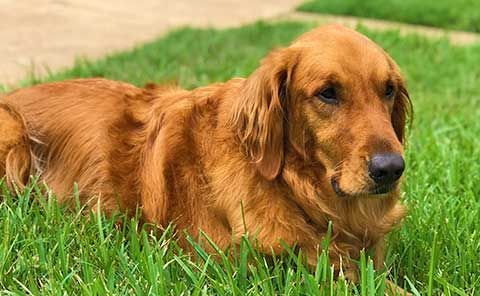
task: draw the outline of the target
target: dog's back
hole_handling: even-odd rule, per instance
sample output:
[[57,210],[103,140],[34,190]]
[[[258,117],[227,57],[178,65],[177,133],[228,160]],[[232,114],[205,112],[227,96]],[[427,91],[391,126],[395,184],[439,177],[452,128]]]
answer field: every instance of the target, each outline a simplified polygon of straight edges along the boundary
[[98,197],[102,199],[102,206],[108,209],[115,207],[116,201],[108,195],[113,194],[107,171],[109,170],[109,155],[113,136],[108,132],[122,117],[127,106],[127,98],[141,94],[142,90],[128,84],[101,79],[80,79],[63,82],[44,84],[16,91],[2,98],[0,102],[0,160],[0,173],[6,173],[8,183],[26,184],[30,175],[39,175],[58,196],[62,201],[72,193],[74,183],[78,184],[81,198],[86,199]]

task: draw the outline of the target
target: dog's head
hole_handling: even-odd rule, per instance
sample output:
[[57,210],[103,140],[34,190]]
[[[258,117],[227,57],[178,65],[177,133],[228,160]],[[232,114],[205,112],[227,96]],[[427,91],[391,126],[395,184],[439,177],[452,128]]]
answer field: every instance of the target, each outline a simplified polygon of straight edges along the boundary
[[325,180],[329,181],[334,191],[341,196],[355,196],[387,193],[395,188],[404,169],[403,148],[405,123],[411,110],[411,105],[404,81],[395,62],[378,46],[366,37],[352,30],[337,25],[328,25],[304,34],[289,47],[275,51],[268,55],[261,65],[244,83],[240,99],[236,103],[232,120],[247,154],[255,163],[260,174],[271,181],[281,174],[287,151],[301,155],[307,162],[311,160],[322,165],[325,172]]

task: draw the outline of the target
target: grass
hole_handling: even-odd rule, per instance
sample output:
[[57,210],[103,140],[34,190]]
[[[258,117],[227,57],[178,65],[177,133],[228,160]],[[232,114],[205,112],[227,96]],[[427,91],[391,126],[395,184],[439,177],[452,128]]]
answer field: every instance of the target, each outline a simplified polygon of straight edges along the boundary
[[[287,255],[268,264],[263,256],[255,253],[250,245],[245,242],[232,263],[220,254],[218,260],[209,257],[196,244],[197,258],[189,257],[179,249],[169,232],[159,238],[139,230],[136,219],[128,220],[118,230],[114,220],[95,215],[85,216],[80,211],[58,207],[51,196],[33,185],[25,192],[14,194],[4,191],[0,209],[0,294],[90,294],[209,295],[277,294],[300,295],[382,295],[382,280],[387,274],[374,270],[367,257],[359,261],[363,278],[358,286],[333,282],[327,260],[321,259],[316,272],[311,273],[301,266],[294,255]],[[414,126],[410,132],[407,154],[407,172],[404,199],[410,211],[401,228],[393,232],[388,238],[387,261],[390,277],[420,295],[477,295],[480,290],[480,218],[480,161],[480,121],[480,68],[471,66],[480,63],[480,46],[454,47],[444,40],[432,41],[415,36],[400,37],[396,31],[379,33],[360,29],[385,48],[397,61],[407,77],[416,112]],[[260,59],[273,47],[287,44],[301,33],[310,28],[310,24],[292,23],[268,24],[258,23],[251,26],[221,31],[185,29],[174,32],[163,38],[130,51],[114,55],[95,62],[80,61],[70,70],[55,74],[46,80],[58,80],[76,77],[100,76],[128,81],[140,86],[149,81],[164,82],[178,81],[182,86],[190,88],[216,81],[223,81],[235,76],[246,76],[257,66]],[[22,82],[25,85],[40,82],[34,79]]]
[[364,1],[348,0],[334,1],[336,0],[311,0],[306,2],[299,7],[300,11],[314,12],[341,15],[347,15],[371,18],[376,18],[422,25],[433,26],[449,29],[463,30],[476,32],[480,32],[480,2],[473,0],[460,0],[456,1],[442,0],[433,1],[429,0],[420,1],[412,0],[393,0],[389,1],[375,0]]
[[[59,294],[76,295],[80,294],[91,295],[206,295],[254,295],[295,294],[302,293],[320,295],[345,295],[349,288],[343,280],[333,286],[331,270],[325,253],[321,254],[316,274],[309,273],[294,254],[275,258],[269,263],[244,239],[238,254],[233,261],[219,251],[216,259],[206,253],[192,240],[192,245],[197,252],[197,258],[193,258],[181,250],[172,237],[171,228],[164,232],[160,237],[151,235],[139,228],[137,220],[120,217],[116,219],[107,219],[97,214],[85,215],[80,207],[74,210],[62,208],[56,202],[54,196],[41,194],[43,186],[31,186],[24,192],[15,196],[6,193],[0,211],[2,238],[0,246],[0,285],[2,293],[42,295],[55,295]],[[383,276],[376,276],[373,271],[372,262],[362,257],[365,284],[362,289],[373,292],[386,288],[382,286]],[[119,218],[123,226],[117,226]]]

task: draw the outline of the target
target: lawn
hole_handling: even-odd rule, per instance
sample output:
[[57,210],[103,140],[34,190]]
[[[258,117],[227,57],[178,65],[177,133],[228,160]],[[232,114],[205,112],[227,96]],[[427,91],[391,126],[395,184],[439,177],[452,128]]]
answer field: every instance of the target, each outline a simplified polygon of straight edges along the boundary
[[389,1],[375,0],[364,1],[350,0],[309,0],[298,8],[302,11],[324,13],[329,14],[359,16],[359,17],[374,18],[438,27],[449,29],[463,30],[476,32],[480,32],[480,2],[473,0],[459,0],[455,1],[445,0],[439,0],[435,1],[429,0],[420,1],[412,0],[393,0]]
[[[65,209],[56,204],[53,197],[38,185],[16,194],[3,190],[3,199],[0,203],[0,294],[95,295],[113,294],[164,295],[242,295],[246,294],[331,295],[382,295],[384,272],[374,272],[367,259],[361,262],[362,280],[360,285],[346,287],[345,282],[333,283],[327,260],[320,260],[317,272],[311,273],[301,266],[293,255],[275,259],[269,264],[246,243],[234,261],[222,260],[216,261],[209,257],[197,246],[198,256],[193,259],[178,249],[169,231],[159,238],[138,230],[137,220],[125,220],[121,227],[116,227],[115,219],[106,219],[98,215],[83,215],[80,209]],[[391,279],[422,295],[474,295],[480,292],[480,173],[480,120],[480,67],[473,67],[480,63],[480,46],[454,47],[444,40],[433,41],[414,36],[400,37],[397,32],[374,32],[360,29],[385,48],[397,61],[406,75],[415,109],[415,122],[409,133],[406,183],[404,187],[404,200],[410,211],[402,226],[389,236],[387,262]],[[265,54],[272,48],[286,44],[310,27],[308,23],[257,24],[236,29],[222,30],[182,29],[131,51],[117,54],[95,62],[80,61],[72,69],[51,75],[47,80],[59,80],[76,77],[102,76],[142,85],[148,81],[163,82],[176,81],[185,87],[190,88],[251,73]],[[22,84],[39,83],[34,78]]]

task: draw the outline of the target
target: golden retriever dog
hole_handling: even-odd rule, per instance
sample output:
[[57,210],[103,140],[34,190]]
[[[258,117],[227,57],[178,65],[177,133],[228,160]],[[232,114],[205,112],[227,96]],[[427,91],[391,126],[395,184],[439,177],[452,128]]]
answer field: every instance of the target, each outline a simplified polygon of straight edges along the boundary
[[22,186],[33,176],[46,183],[62,203],[73,203],[73,186],[77,182],[80,201],[94,209],[98,203],[107,214],[118,211],[133,214],[139,207],[142,221],[164,227],[172,223],[197,239],[202,231],[224,250],[235,246],[246,232],[255,239],[261,253],[282,253],[284,244],[301,249],[310,264],[315,265],[319,245],[332,220],[330,252],[332,262],[354,280],[357,273],[352,259],[359,259],[361,249],[375,250],[376,265],[383,266],[382,247],[385,235],[404,217],[404,208],[399,202],[399,185],[404,167],[403,152],[404,130],[411,108],[404,81],[396,64],[388,54],[368,38],[350,29],[335,25],[327,25],[303,34],[291,46],[271,52],[248,78],[239,78],[190,90],[173,87],[136,87],[125,83],[101,79],[82,79],[43,84],[15,91],[0,98],[0,172],[9,186]]

